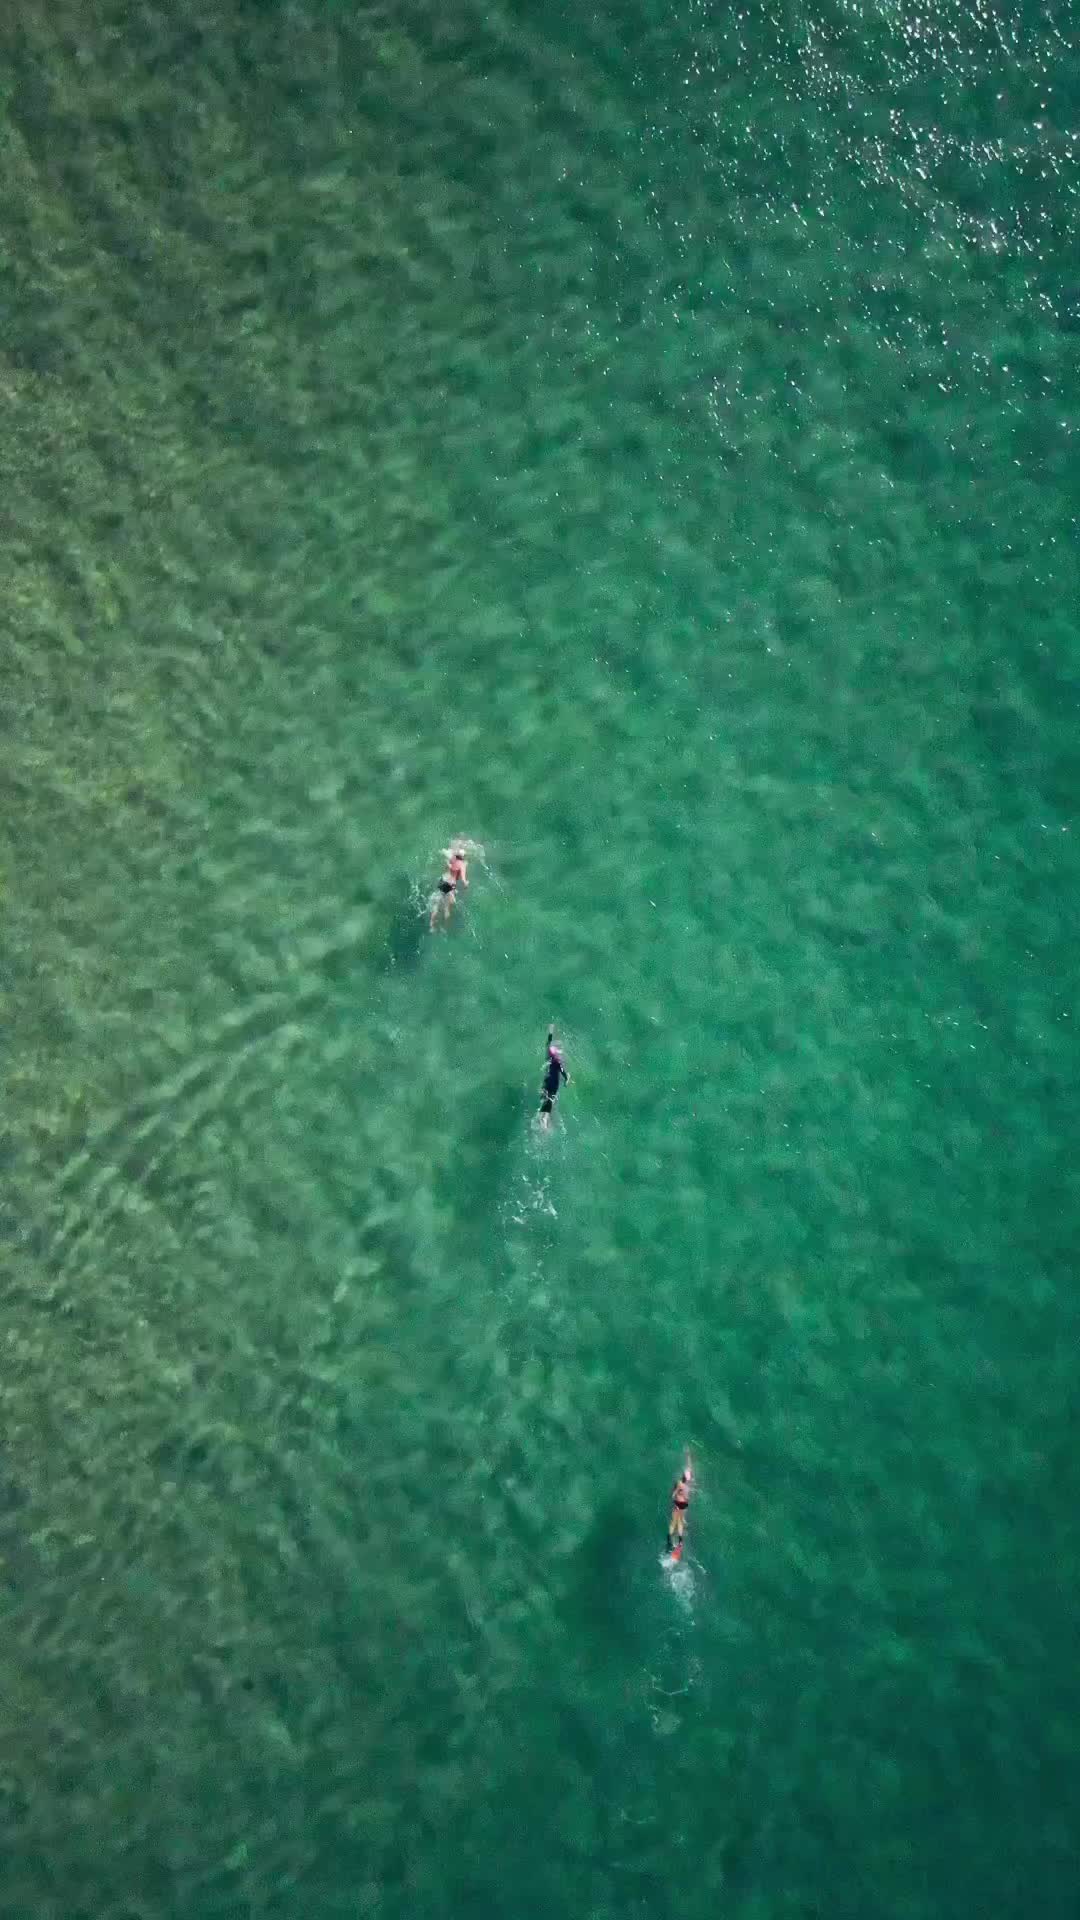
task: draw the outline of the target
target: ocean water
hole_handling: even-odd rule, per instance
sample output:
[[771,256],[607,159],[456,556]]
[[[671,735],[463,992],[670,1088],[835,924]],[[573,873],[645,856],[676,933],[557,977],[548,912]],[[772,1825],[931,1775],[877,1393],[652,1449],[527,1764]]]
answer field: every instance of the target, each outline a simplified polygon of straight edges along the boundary
[[[1080,81],[1069,9],[1000,0],[592,7],[186,0],[13,1],[0,26],[0,507],[2,1132],[0,1136],[0,1912],[22,1920],[974,1920],[1075,1920],[1080,1851],[1077,1064]],[[701,1481],[679,1574],[661,1565],[668,1486],[688,1444]],[[469,886],[446,932],[428,935],[425,904],[452,836],[474,843]],[[572,1076],[549,1137],[534,1122],[548,1021],[557,1022]]]

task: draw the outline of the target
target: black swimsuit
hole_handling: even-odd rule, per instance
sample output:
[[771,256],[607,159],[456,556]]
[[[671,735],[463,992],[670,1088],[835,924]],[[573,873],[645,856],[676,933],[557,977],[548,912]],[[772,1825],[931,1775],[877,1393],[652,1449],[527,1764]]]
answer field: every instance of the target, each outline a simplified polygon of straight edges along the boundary
[[456,883],[443,877],[439,883],[439,889],[442,894],[454,894]]

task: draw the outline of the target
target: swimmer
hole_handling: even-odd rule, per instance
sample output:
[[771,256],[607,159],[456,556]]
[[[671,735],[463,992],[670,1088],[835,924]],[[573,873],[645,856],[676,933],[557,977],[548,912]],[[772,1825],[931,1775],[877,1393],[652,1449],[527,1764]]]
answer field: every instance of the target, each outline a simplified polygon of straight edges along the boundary
[[686,1515],[693,1489],[693,1476],[691,1456],[687,1450],[683,1471],[673,1486],[671,1497],[672,1504],[667,1537],[667,1548],[672,1560],[677,1563],[682,1555],[686,1523]]
[[448,923],[458,884],[467,888],[469,884],[465,851],[460,845],[444,849],[446,865],[437,891],[432,897],[429,927],[434,932],[440,911],[444,924]]
[[565,1067],[562,1049],[554,1043],[554,1029],[551,1028],[547,1038],[547,1059],[542,1087],[542,1096],[540,1108],[540,1124],[544,1131],[548,1129],[555,1102],[562,1083],[568,1082],[570,1076]]

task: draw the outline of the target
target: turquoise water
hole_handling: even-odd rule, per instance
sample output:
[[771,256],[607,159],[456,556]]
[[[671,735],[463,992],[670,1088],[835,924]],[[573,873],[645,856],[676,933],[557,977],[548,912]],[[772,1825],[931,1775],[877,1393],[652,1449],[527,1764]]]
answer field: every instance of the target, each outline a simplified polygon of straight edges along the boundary
[[[4,25],[0,342],[4,541],[0,973],[4,1034],[0,1422],[0,1911],[29,1920],[533,1920],[866,1920],[1075,1915],[1080,1850],[1076,1388],[1077,429],[1080,425],[1079,78],[1066,10],[956,4],[599,10],[122,2],[12,9]],[[667,1489],[687,1443],[701,1475],[683,1570],[661,1567]],[[445,935],[425,930],[441,849],[458,833],[475,843],[470,887]],[[564,1035],[572,1077],[550,1138],[532,1124],[548,1020]]]

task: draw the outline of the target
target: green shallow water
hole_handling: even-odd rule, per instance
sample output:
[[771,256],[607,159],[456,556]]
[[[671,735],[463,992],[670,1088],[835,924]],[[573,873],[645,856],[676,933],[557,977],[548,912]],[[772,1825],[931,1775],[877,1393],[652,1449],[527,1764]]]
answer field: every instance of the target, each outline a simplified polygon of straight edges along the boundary
[[[772,1920],[1075,1915],[1078,1857],[1076,1140],[1078,185],[1080,90],[1065,9],[866,6],[570,9],[120,4],[12,8],[4,24],[0,343],[4,539],[0,971],[4,1035],[0,1418],[0,1909],[28,1920],[453,1920],[466,1915]],[[448,937],[428,938],[423,905],[449,835],[482,847]],[[666,1490],[687,1441],[701,1471],[684,1573],[660,1568]],[[565,1034],[573,1077],[548,1140],[531,1127],[548,1018]]]

